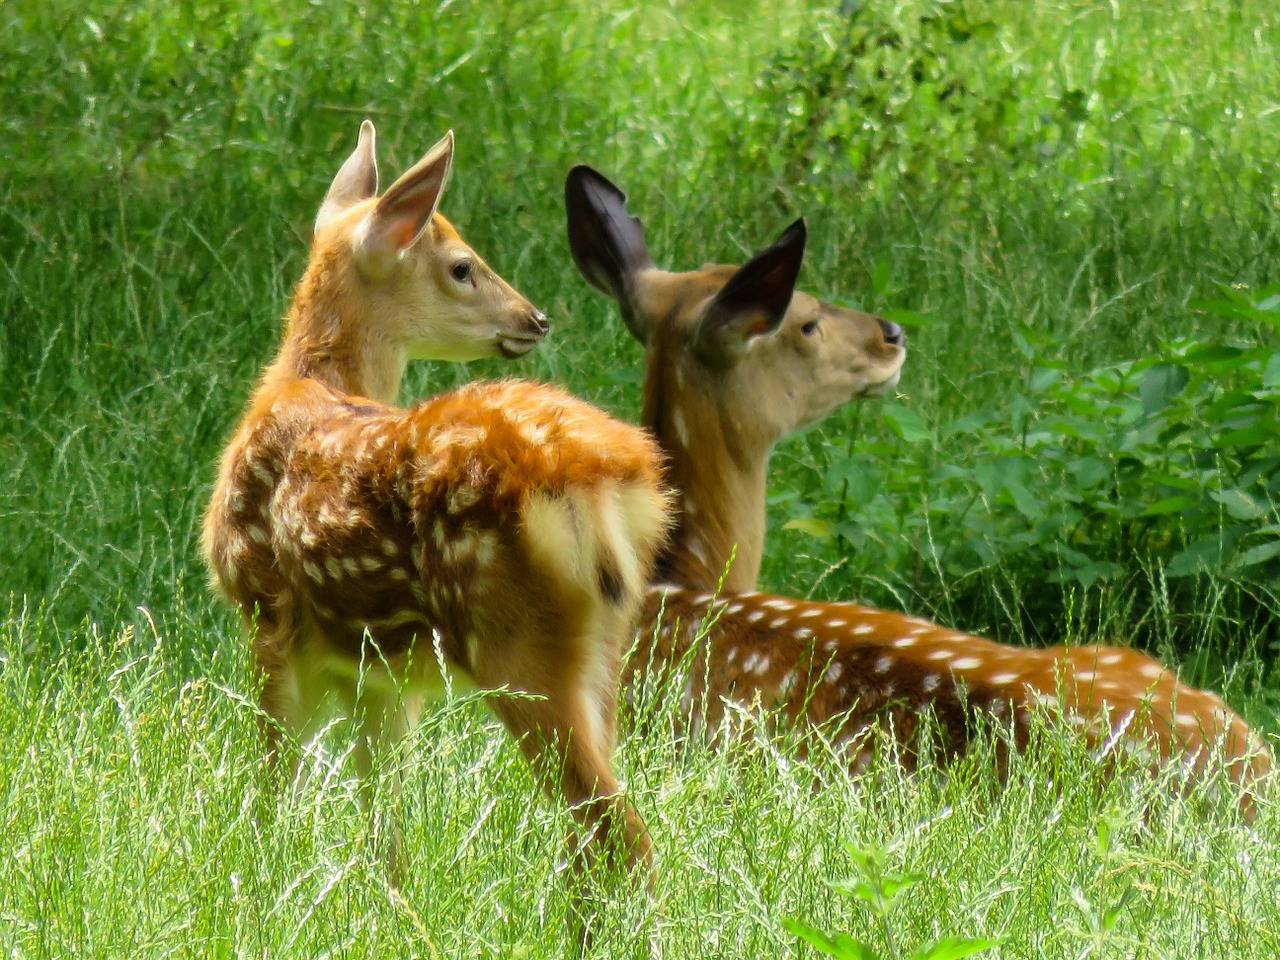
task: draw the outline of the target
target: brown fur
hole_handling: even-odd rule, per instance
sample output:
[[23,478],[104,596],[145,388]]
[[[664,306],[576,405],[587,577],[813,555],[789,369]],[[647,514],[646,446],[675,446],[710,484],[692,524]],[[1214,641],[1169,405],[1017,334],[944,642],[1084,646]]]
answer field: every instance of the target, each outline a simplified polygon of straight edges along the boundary
[[[296,290],[279,354],[266,370],[225,452],[204,525],[203,548],[217,587],[238,607],[252,632],[270,753],[315,734],[331,698],[361,729],[355,758],[365,778],[415,722],[421,698],[439,688],[444,675],[498,693],[489,701],[551,793],[562,795],[587,836],[586,856],[651,871],[651,845],[643,822],[620,791],[611,764],[620,655],[668,521],[667,496],[659,485],[660,457],[651,438],[553,387],[520,382],[476,383],[405,409],[393,405],[406,362],[416,356],[473,357],[524,352],[547,331],[543,316],[484,264],[435,210],[452,159],[450,136],[378,198],[372,126],[365,124],[357,150],[342,167],[320,212],[310,263]],[[394,871],[403,865],[394,829],[388,851]]]
[[[932,713],[951,748],[962,752],[975,716],[1012,721],[1021,746],[1033,710],[1057,710],[1100,752],[1126,751],[1158,763],[1182,756],[1194,774],[1204,775],[1212,747],[1221,750],[1228,778],[1245,787],[1244,810],[1271,767],[1266,745],[1215,694],[1184,685],[1156,661],[1136,651],[1098,646],[1029,650],[1001,645],[904,615],[848,603],[819,603],[754,592],[763,543],[765,482],[769,455],[776,441],[852,400],[893,386],[904,355],[901,344],[886,341],[886,324],[796,292],[772,326],[750,322],[743,348],[707,358],[700,346],[709,308],[738,270],[715,265],[687,274],[654,269],[637,224],[622,208],[623,195],[596,174],[578,168],[567,188],[575,260],[594,284],[619,299],[628,328],[646,346],[643,424],[655,434],[669,459],[669,472],[679,497],[679,525],[657,563],[660,583],[649,590],[636,644],[625,667],[625,683],[638,684],[685,662],[691,670],[680,700],[690,724],[719,728],[726,703],[777,708],[790,720],[826,731],[848,747],[854,767],[867,761],[872,725],[896,738],[908,763],[922,715]],[[627,253],[604,260],[596,247],[610,245]],[[703,641],[697,639],[708,619],[715,620]]]

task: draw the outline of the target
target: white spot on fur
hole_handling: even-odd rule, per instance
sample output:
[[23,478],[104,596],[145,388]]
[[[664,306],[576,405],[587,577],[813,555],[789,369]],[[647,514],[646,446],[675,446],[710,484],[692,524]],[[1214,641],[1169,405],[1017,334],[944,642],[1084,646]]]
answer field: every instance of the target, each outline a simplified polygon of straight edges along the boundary
[[1111,651],[1100,655],[1097,658],[1098,663],[1106,665],[1115,665],[1121,663],[1124,658],[1124,653],[1117,651]]
[[957,658],[952,665],[953,669],[962,670],[974,669],[983,665],[983,661],[979,657],[968,656]]
[[927,693],[934,691],[939,685],[941,678],[939,674],[928,674],[921,680],[921,689]]
[[1158,679],[1166,672],[1165,668],[1160,664],[1153,661],[1145,663],[1136,671],[1142,676],[1149,679]]
[[826,625],[830,628],[834,629],[838,629],[846,626],[847,621],[840,619],[834,619],[827,621]]
[[890,645],[896,648],[904,648],[913,646],[918,643],[917,638],[910,636],[906,636],[895,639]]
[[736,662],[739,652],[739,647],[730,647],[726,654],[726,663],[731,666]]
[[824,681],[830,684],[834,684],[839,679],[843,672],[843,665],[838,661],[834,661],[829,665],[824,673]]
[[814,633],[812,629],[806,626],[804,626],[795,630],[793,634],[796,639],[801,640],[805,640],[813,637]]
[[875,632],[875,625],[868,623],[861,623],[854,626],[850,631],[853,635],[862,636],[868,635]]
[[1004,685],[1012,683],[1019,679],[1019,674],[1015,673],[1001,673],[991,676],[989,679],[991,683],[998,685]]
[[953,651],[946,648],[940,648],[932,651],[926,655],[926,659],[932,661],[939,661],[952,659]]
[[319,566],[310,559],[306,559],[302,563],[304,571],[309,578],[314,582],[318,584],[322,583],[324,579],[323,573]]
[[788,600],[780,598],[772,598],[762,602],[761,606],[771,609],[781,611],[790,611],[795,609],[796,604]]
[[460,485],[452,488],[448,494],[447,503],[447,508],[450,514],[457,514],[471,507],[479,500],[480,492],[476,487],[469,485]]
[[763,619],[765,615],[765,612],[757,609],[747,616],[747,620],[752,623],[756,623]]
[[324,566],[331,579],[337,580],[342,578],[342,571],[337,558],[331,556],[325,558]]
[[738,602],[730,603],[726,609],[726,613],[731,614],[739,613],[744,607],[742,603]]
[[682,410],[678,407],[673,407],[672,420],[673,426],[680,444],[688,450],[689,445],[689,437],[687,425]]
[[770,628],[776,630],[781,628],[787,624],[790,620],[785,616],[779,616],[770,622]]
[[493,531],[481,530],[475,534],[474,554],[477,565],[483,568],[491,565],[496,557],[498,542],[497,534]]
[[395,541],[390,538],[384,538],[381,543],[382,552],[389,558],[394,558],[400,553],[399,548]]
[[887,673],[894,667],[894,661],[892,657],[886,655],[880,657],[876,662],[874,669],[875,673],[882,675]]

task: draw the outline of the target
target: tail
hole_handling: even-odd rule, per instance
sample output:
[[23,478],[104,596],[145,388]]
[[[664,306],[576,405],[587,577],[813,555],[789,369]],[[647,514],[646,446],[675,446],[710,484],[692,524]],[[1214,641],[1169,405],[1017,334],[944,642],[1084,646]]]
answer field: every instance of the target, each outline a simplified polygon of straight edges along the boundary
[[579,164],[571,170],[566,180],[565,190],[569,245],[576,265],[586,280],[594,287],[617,301],[629,326],[633,326],[635,285],[634,278],[638,273],[654,266],[647,247],[641,221],[627,213],[625,195],[617,186],[589,166]]

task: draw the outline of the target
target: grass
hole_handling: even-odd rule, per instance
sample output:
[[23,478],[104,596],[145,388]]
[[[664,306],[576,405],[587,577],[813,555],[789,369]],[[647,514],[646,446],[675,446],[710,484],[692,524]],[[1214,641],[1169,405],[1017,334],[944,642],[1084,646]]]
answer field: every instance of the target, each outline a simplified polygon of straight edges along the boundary
[[[953,580],[781,526],[801,509],[847,510],[840,458],[874,457],[898,477],[983,456],[970,437],[941,429],[979,411],[998,417],[1040,359],[1015,348],[1023,327],[1044,336],[1056,358],[1081,371],[1154,352],[1179,335],[1255,343],[1266,333],[1187,308],[1219,282],[1258,286],[1277,279],[1277,29],[1262,2],[1151,8],[1089,2],[968,4],[968,16],[996,29],[963,44],[921,36],[889,58],[934,44],[939,76],[965,84],[968,110],[951,116],[901,83],[901,60],[866,81],[867,117],[821,117],[808,141],[787,125],[786,76],[810,84],[841,38],[842,20],[784,0],[742,5],[366,4],[362,5],[11,2],[0,9],[0,324],[0,367],[10,388],[0,432],[0,584],[10,608],[0,627],[1,842],[0,947],[13,956],[558,956],[564,952],[563,812],[531,799],[533,783],[477,702],[451,701],[423,723],[403,816],[416,873],[398,902],[380,878],[334,737],[331,756],[286,800],[261,775],[243,641],[206,587],[195,538],[219,448],[275,338],[318,201],[364,115],[378,121],[384,176],[403,168],[450,126],[458,132],[458,163],[444,210],[490,263],[551,314],[557,334],[526,362],[415,369],[407,396],[511,372],[556,380],[625,417],[638,410],[639,349],[624,336],[614,309],[576,277],[563,240],[562,177],[573,162],[591,162],[628,189],[659,259],[676,267],[744,258],[801,213],[811,221],[803,285],[826,298],[918,313],[901,401],[935,430],[932,441],[905,443],[872,408],[847,410],[779,450],[772,480],[767,586],[796,595],[862,596],[1015,641],[1137,636],[1273,732],[1280,712],[1276,586],[1213,574],[1171,594],[1151,556],[1147,576],[1081,590],[1072,617],[1026,618],[1027,597],[1070,594],[1033,567],[990,565]],[[742,757],[684,748],[674,734],[626,738],[618,759],[660,846],[663,937],[669,956],[811,955],[780,924],[788,916],[878,944],[876,927],[823,884],[848,872],[841,841],[887,849],[891,867],[930,876],[893,917],[904,945],[948,934],[1000,937],[1000,956],[1275,956],[1278,828],[1272,806],[1246,829],[1223,798],[1178,799],[1135,776],[1104,780],[1068,739],[1052,732],[998,791],[980,767],[905,777],[887,763],[853,785],[830,763],[760,746]],[[605,906],[600,957],[627,951],[648,908],[624,896]],[[883,7],[883,18],[918,32],[923,2]],[[968,535],[944,518],[928,534],[943,546]],[[854,141],[882,149],[869,161],[841,152]]]

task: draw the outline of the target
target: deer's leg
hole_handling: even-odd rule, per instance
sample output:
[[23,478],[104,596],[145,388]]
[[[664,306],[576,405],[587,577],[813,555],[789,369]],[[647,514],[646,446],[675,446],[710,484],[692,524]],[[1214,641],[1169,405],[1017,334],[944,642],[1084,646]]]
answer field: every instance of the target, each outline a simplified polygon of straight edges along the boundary
[[[515,737],[549,794],[562,796],[585,837],[574,865],[579,868],[624,866],[630,871],[643,871],[649,883],[652,878],[652,844],[642,819],[621,791],[612,768],[618,653],[613,645],[595,643],[567,657],[563,649],[538,649],[539,644],[510,644],[507,648],[524,650],[520,662],[492,661],[476,667],[476,679],[483,688],[503,687],[529,693],[531,697],[498,695],[490,703],[500,720]],[[529,659],[538,664],[555,664],[556,670],[539,670],[540,676],[530,678]]]
[[[404,741],[420,716],[420,698],[403,692],[398,686],[380,677],[373,679],[367,677],[358,687],[344,687],[340,692],[344,708],[355,724],[357,736],[353,752],[360,783],[361,802],[370,818],[376,847],[387,868],[389,878],[394,886],[399,887],[408,867],[396,809],[403,784]],[[378,773],[386,775],[389,789],[386,808],[380,810],[375,802]]]

